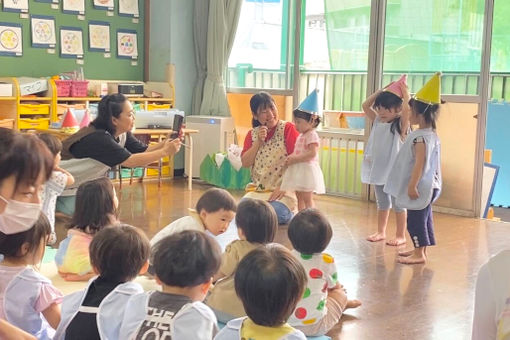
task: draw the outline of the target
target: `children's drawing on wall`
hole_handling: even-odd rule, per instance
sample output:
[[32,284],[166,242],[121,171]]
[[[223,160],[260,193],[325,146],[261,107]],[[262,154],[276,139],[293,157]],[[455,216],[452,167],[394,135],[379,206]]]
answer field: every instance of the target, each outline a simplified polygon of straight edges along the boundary
[[61,57],[83,57],[83,47],[82,30],[78,28],[63,27],[60,29]]
[[89,48],[91,51],[110,52],[110,25],[106,22],[94,22],[90,21],[89,24]]
[[56,43],[55,26],[55,21],[53,17],[43,16],[38,16],[32,15],[31,18],[32,45],[34,47],[44,47],[42,48],[54,47]]
[[94,8],[99,9],[113,9],[114,7],[114,0],[93,0]]
[[22,46],[22,29],[20,24],[0,23],[0,55],[15,56],[21,56],[23,51]]
[[29,0],[3,0],[3,9],[6,11],[23,12],[27,12],[29,8],[28,1]]
[[85,10],[85,1],[83,0],[63,0],[62,7],[64,13],[75,14],[84,14]]
[[119,0],[119,14],[122,15],[127,15],[137,17],[139,16],[139,13],[138,0]]
[[136,59],[138,55],[137,46],[137,36],[136,31],[126,30],[117,30],[117,55],[119,58],[123,58]]

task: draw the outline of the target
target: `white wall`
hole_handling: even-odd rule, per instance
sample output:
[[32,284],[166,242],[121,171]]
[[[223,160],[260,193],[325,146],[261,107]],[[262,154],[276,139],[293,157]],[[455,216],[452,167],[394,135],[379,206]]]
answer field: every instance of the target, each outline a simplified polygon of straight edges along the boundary
[[[171,63],[175,65],[175,81],[176,103],[177,108],[184,111],[187,115],[191,113],[191,108],[192,96],[197,73],[196,71],[193,38],[193,14],[194,0],[152,0],[150,3],[150,23],[149,80],[154,81],[165,81],[165,68],[166,64]],[[184,169],[184,159],[183,152],[180,152],[175,161],[175,169]]]

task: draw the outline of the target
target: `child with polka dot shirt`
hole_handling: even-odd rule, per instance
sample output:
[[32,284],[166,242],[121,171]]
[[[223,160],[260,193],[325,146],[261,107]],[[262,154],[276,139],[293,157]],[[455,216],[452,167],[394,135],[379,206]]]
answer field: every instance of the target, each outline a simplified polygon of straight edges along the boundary
[[303,295],[292,315],[289,319],[289,324],[297,329],[301,330],[306,336],[318,336],[326,334],[330,329],[338,323],[344,310],[348,308],[358,308],[362,303],[357,300],[348,300],[345,290],[338,282],[337,271],[333,257],[323,252],[331,240],[332,234],[331,226],[325,217],[316,209],[307,209],[298,213],[291,221],[288,231],[288,236],[294,248],[293,253],[303,266],[308,276],[308,282]]

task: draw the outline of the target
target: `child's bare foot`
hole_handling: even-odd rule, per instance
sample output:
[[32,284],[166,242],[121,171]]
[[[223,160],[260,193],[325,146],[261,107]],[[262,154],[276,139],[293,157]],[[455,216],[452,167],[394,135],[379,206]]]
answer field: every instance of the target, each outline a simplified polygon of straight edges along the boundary
[[387,241],[386,244],[390,246],[396,246],[405,245],[406,243],[406,238],[404,237],[398,237],[394,239],[392,239]]
[[345,309],[357,308],[362,305],[362,302],[358,300],[354,299],[355,300],[348,300],[346,305]]
[[426,258],[423,256],[418,256],[412,255],[414,256],[404,257],[399,257],[397,261],[402,264],[423,264],[426,262]]
[[398,253],[399,256],[404,257],[408,257],[412,255],[413,255],[414,251],[415,250],[410,250],[406,251],[402,251]]
[[371,242],[377,242],[381,241],[385,239],[385,234],[384,234],[377,232],[367,237],[366,239]]

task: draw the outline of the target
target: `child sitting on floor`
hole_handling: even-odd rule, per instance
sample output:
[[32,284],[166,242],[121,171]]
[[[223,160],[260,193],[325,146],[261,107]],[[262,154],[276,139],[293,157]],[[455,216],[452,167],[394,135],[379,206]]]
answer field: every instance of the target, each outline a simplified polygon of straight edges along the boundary
[[138,274],[142,274],[147,270],[150,251],[149,241],[143,232],[139,229],[128,225],[122,224],[118,226],[105,228],[95,235],[90,245],[90,259],[95,273],[100,276],[90,281],[86,289],[66,296],[62,304],[62,319],[55,335],[55,340],[72,339],[124,339],[119,336],[120,327],[127,302],[130,296],[144,291],[139,284],[131,282]]
[[67,237],[60,244],[55,259],[59,274],[67,281],[86,281],[95,276],[91,264],[89,254],[89,246],[95,234],[106,227],[117,223],[117,214],[118,202],[113,185],[108,178],[101,178],[81,184],[78,189],[76,199],[76,208],[70,226]]
[[67,171],[59,167],[61,158],[62,144],[58,138],[48,133],[39,134],[39,137],[46,145],[55,158],[54,167],[50,179],[46,182],[44,186],[42,199],[43,203],[42,210],[48,219],[52,230],[48,243],[50,245],[55,244],[57,240],[55,230],[55,211],[57,198],[64,190],[68,186],[72,185],[74,182],[74,177]]
[[0,319],[7,320],[13,325],[33,335],[38,339],[52,339],[60,320],[60,304],[62,300],[62,293],[52,285],[51,281],[30,267],[40,264],[44,255],[46,242],[51,232],[51,227],[45,215],[41,212],[39,218],[32,227],[24,228],[9,226],[2,226],[0,234],[0,254],[4,255],[0,263]]
[[211,340],[218,330],[216,318],[212,310],[202,303],[212,283],[212,277],[219,267],[221,254],[219,246],[210,236],[198,231],[183,231],[164,238],[155,245],[152,258],[157,282],[162,286],[162,291],[154,291],[136,295],[129,300],[122,325],[119,339],[178,339]]
[[288,231],[289,238],[294,248],[293,253],[308,273],[308,283],[303,296],[289,320],[289,324],[298,329],[308,336],[318,336],[323,335],[339,322],[343,312],[347,308],[355,308],[360,306],[361,302],[357,300],[349,300],[342,286],[338,283],[337,270],[332,256],[323,252],[328,245],[332,237],[332,230],[329,223],[322,213],[315,209],[307,209],[300,212],[291,220]]
[[306,340],[305,335],[300,331],[295,329],[288,324],[287,320],[294,310],[297,303],[303,294],[307,279],[306,274],[303,267],[285,247],[277,244],[272,244],[259,247],[247,254],[238,265],[235,276],[235,289],[244,306],[247,316],[231,320],[216,336],[215,340],[245,339],[284,340]]
[[223,189],[215,188],[209,189],[201,196],[196,205],[196,209],[189,209],[189,215],[181,218],[171,223],[159,231],[151,240],[151,246],[153,246],[159,241],[167,236],[186,230],[195,230],[203,232],[208,231],[213,235],[216,236],[226,231],[230,223],[233,219],[236,211],[236,204],[235,200],[229,192]]
[[219,280],[211,290],[210,295],[207,297],[206,304],[213,309],[219,321],[226,322],[232,319],[246,315],[241,302],[236,294],[234,284],[234,278],[237,265],[250,251],[273,241],[278,226],[278,222],[276,214],[273,208],[265,201],[249,198],[245,198],[239,204],[236,215],[236,222],[238,233],[240,240],[235,240],[226,247],[218,273],[214,276],[214,280]]

